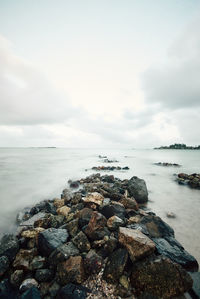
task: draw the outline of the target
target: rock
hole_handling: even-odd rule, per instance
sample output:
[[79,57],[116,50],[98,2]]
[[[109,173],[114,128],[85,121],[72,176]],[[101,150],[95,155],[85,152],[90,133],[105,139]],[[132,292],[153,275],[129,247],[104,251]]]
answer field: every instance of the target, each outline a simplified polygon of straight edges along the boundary
[[134,198],[128,198],[124,197],[124,198],[120,200],[120,203],[122,203],[126,209],[130,209],[137,210],[139,209],[138,204]]
[[83,227],[88,224],[93,214],[93,210],[88,208],[86,208],[82,209],[82,210],[78,212],[77,216],[79,220],[79,226],[82,227]]
[[64,200],[65,199],[55,199],[53,203],[56,208],[56,209],[60,208],[65,205]]
[[124,219],[126,215],[126,211],[124,207],[123,206],[123,205],[115,203],[111,203],[111,204],[104,206],[101,210],[101,212],[107,219],[113,216],[117,216],[122,219]]
[[58,294],[57,299],[86,299],[87,295],[87,294],[89,291],[89,289],[80,285],[77,285],[70,283],[63,287],[62,287]]
[[86,235],[81,231],[72,239],[72,241],[75,245],[80,251],[81,252],[88,252],[90,250],[91,246],[89,241]]
[[[192,256],[186,251],[171,239],[165,240],[167,239],[159,238],[155,238],[154,241],[156,245],[156,248],[159,254],[163,255],[169,258],[173,261],[179,264],[188,271],[198,271],[198,264],[195,258]],[[175,238],[174,241],[176,241]],[[170,243],[171,241],[171,245]]]
[[166,215],[168,218],[176,218],[176,215],[172,212],[167,212]]
[[123,273],[124,269],[128,259],[128,253],[126,249],[120,248],[116,250],[109,256],[109,257],[108,261],[107,261],[103,276],[105,280],[112,283],[117,281]]
[[148,215],[143,217],[140,223],[145,226],[148,232],[150,238],[155,238],[170,237],[174,237],[174,230],[166,223],[159,217],[154,215]]
[[46,269],[38,269],[37,271],[36,269],[35,275],[35,279],[39,282],[45,282],[50,281],[52,280],[54,276],[54,272],[52,270]]
[[77,219],[75,219],[71,221],[66,224],[66,227],[71,237],[72,237],[76,236],[79,228],[78,226],[79,220]]
[[80,184],[79,181],[72,181],[70,180],[68,181],[70,188],[75,189],[79,188]]
[[20,223],[20,226],[23,227],[31,228],[34,227],[34,222],[42,219],[45,218],[46,214],[44,212],[40,212],[36,214],[27,220]]
[[133,263],[134,262],[140,259],[153,253],[155,249],[155,243],[141,232],[137,230],[126,228],[120,227],[119,232],[119,242],[128,250],[130,257]]
[[97,212],[93,212],[92,217],[87,227],[84,232],[85,232],[88,237],[93,240],[99,240],[103,238],[108,233],[105,228],[107,222],[105,217],[101,214]]
[[57,209],[57,213],[58,215],[62,215],[66,217],[69,213],[71,209],[72,208],[66,207],[68,206],[64,206],[62,207]]
[[15,236],[14,235],[8,234],[3,236],[0,242],[0,258],[1,256],[5,256],[10,260],[8,261],[12,261],[14,259],[19,248],[19,243]]
[[126,275],[122,275],[119,280],[120,284],[126,289],[129,289],[129,285],[130,285],[128,277]]
[[146,292],[151,296],[155,296],[157,298],[173,298],[180,295],[189,290],[192,286],[192,280],[189,275],[182,267],[168,259],[163,257],[157,257],[138,263],[134,266],[131,277],[131,284],[135,289],[138,296]]
[[31,270],[31,268],[30,264],[32,260],[37,254],[37,250],[34,248],[29,250],[21,249],[20,249],[16,256],[16,257],[13,263],[13,266],[15,269],[29,271],[27,270]]
[[5,279],[0,282],[0,299],[14,299],[19,298],[17,291],[14,289],[12,287],[8,280],[9,279]]
[[24,280],[20,286],[19,291],[20,289],[21,294],[22,293],[33,287],[39,288],[37,287],[39,286],[37,281],[33,278],[27,278],[29,279]]
[[193,281],[193,285],[192,290],[189,291],[190,295],[191,293],[192,298],[200,298],[200,272],[196,272],[194,273],[189,273]]
[[115,230],[119,228],[119,227],[124,225],[124,221],[120,218],[117,216],[114,216],[110,217],[107,221],[107,225],[109,229],[114,231]]
[[84,202],[85,204],[89,203],[93,203],[99,206],[102,206],[104,198],[101,194],[97,192],[94,192],[92,193],[87,196],[86,197],[84,200]]
[[94,250],[90,250],[86,256],[84,262],[84,268],[87,274],[91,275],[92,274],[98,274],[101,269],[103,265],[103,261],[102,257],[97,254]]
[[19,287],[22,282],[24,278],[24,271],[22,270],[16,270],[11,274],[10,279],[10,281],[13,286],[18,287]]
[[36,238],[38,236],[39,232],[43,231],[44,229],[45,228],[37,227],[36,228],[29,230],[22,231],[21,236],[25,238],[31,238],[29,239],[33,238]]
[[70,202],[73,197],[73,196],[70,190],[68,189],[64,189],[61,195],[61,199],[64,199],[64,203],[66,204]]
[[84,281],[85,277],[84,269],[83,265],[83,261],[81,256],[71,256],[69,259],[59,264],[58,263],[57,272],[60,284],[63,285],[64,285],[70,282],[81,284]]
[[49,264],[57,266],[57,264],[66,260],[71,256],[74,256],[79,255],[79,251],[77,247],[71,242],[69,242],[60,246],[53,251],[49,257]]
[[25,292],[21,295],[20,299],[41,299],[40,293],[38,289],[37,288],[33,286],[34,287],[32,287]]
[[139,223],[141,220],[141,216],[139,215],[135,215],[137,216],[133,216],[128,219],[128,224]]
[[104,249],[106,251],[107,255],[109,255],[116,249],[118,242],[116,238],[112,236],[105,242]]
[[55,298],[57,294],[60,289],[61,288],[59,284],[55,281],[56,282],[53,282],[49,288],[49,293],[51,297]]
[[148,200],[148,193],[145,181],[144,180],[139,178],[135,176],[128,181],[128,189],[127,187],[130,196],[135,198],[136,202],[140,204],[146,203]]
[[8,257],[6,256],[1,256],[0,259],[0,279],[4,274],[7,270],[8,270],[10,262],[9,261]]
[[68,235],[67,230],[63,229],[61,229],[49,228],[38,234],[38,248],[41,254],[45,256],[47,256],[52,252],[58,247],[67,241],[68,237]]
[[44,267],[46,262],[46,258],[44,257],[39,256],[35,256],[31,262],[30,265],[31,270],[35,270],[40,269]]

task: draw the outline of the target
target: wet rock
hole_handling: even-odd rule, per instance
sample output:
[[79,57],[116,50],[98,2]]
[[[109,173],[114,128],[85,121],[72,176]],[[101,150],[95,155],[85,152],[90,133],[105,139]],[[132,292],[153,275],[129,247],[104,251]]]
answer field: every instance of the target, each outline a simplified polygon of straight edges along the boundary
[[119,228],[119,227],[124,225],[124,221],[120,218],[117,216],[114,216],[110,217],[107,221],[107,225],[110,230],[115,230]]
[[97,192],[94,192],[85,197],[84,202],[84,204],[94,204],[98,206],[101,206],[103,203],[104,198],[101,194]]
[[11,275],[10,277],[10,281],[13,286],[18,287],[19,287],[19,286],[22,282],[24,278],[24,271],[22,270],[15,270]]
[[55,199],[53,203],[56,208],[56,209],[60,208],[65,205],[64,200],[65,199]]
[[37,254],[37,250],[34,248],[29,250],[21,249],[20,249],[16,256],[16,257],[13,263],[13,266],[15,269],[29,271],[27,270],[31,270],[31,268],[30,264],[32,260]]
[[79,181],[72,181],[70,180],[68,181],[70,188],[75,189],[79,188],[80,184]]
[[149,255],[153,253],[155,249],[155,243],[140,231],[127,228],[124,228],[120,227],[119,232],[119,241],[128,251],[132,262],[134,262],[137,260]]
[[41,299],[41,296],[39,290],[35,287],[34,286],[32,287],[25,292],[21,295],[20,299]]
[[103,238],[108,233],[105,228],[107,222],[105,217],[101,214],[97,212],[93,212],[92,216],[88,225],[84,232],[85,232],[88,237],[93,240],[98,240]]
[[40,212],[36,214],[27,220],[20,223],[20,226],[23,227],[31,228],[34,227],[34,222],[36,222],[36,221],[44,219],[46,215],[44,212]]
[[67,217],[70,211],[72,209],[66,206],[64,206],[62,207],[57,209],[57,213],[58,215],[62,215],[66,217],[66,215]]
[[159,163],[154,163],[154,165],[160,166],[171,167],[169,166],[178,167],[182,166],[176,163],[161,162],[157,162]]
[[66,260],[71,256],[74,256],[79,255],[79,251],[77,247],[71,242],[69,242],[62,245],[55,249],[55,251],[51,253],[51,255],[49,257],[49,264],[57,266],[57,264]]
[[38,248],[42,255],[47,256],[52,252],[58,247],[67,241],[68,237],[68,235],[67,230],[63,229],[61,229],[49,228],[38,234]]
[[84,268],[87,274],[91,275],[92,274],[98,274],[101,269],[103,265],[103,261],[102,257],[97,254],[94,250],[90,250],[86,256],[84,260]]
[[193,285],[192,290],[189,291],[189,292],[193,299],[194,298],[200,298],[200,272],[196,272],[194,273],[189,273],[193,281]]
[[79,220],[79,226],[82,227],[83,227],[88,224],[93,214],[93,210],[88,208],[86,208],[82,209],[82,210],[78,212],[77,217]]
[[148,200],[148,193],[145,181],[144,180],[139,178],[135,176],[128,181],[128,189],[127,187],[130,196],[135,198],[136,202],[140,204],[146,203]]
[[111,204],[104,206],[101,210],[101,212],[107,219],[113,216],[117,216],[122,219],[124,219],[126,215],[126,211],[123,205],[115,203],[111,203]]
[[91,246],[89,241],[86,235],[81,231],[72,239],[72,241],[76,247],[81,251],[79,252],[88,252],[90,250]]
[[70,283],[68,284],[62,288],[61,289],[58,294],[57,299],[86,299],[87,295],[87,293],[90,291],[87,288],[80,285],[77,285]]
[[27,278],[29,279],[24,280],[20,286],[19,291],[20,289],[21,294],[22,293],[33,287],[39,288],[37,287],[39,286],[37,281],[33,278]]
[[0,259],[0,279],[4,274],[7,270],[8,270],[10,262],[9,261],[8,257],[6,256],[1,256]]
[[66,224],[66,227],[71,237],[77,236],[76,235],[79,229],[79,224],[78,226],[79,220],[77,219],[75,219],[71,221]]
[[9,283],[8,279],[5,279],[0,282],[0,298],[3,299],[14,299],[19,298],[19,295],[16,290],[12,288],[11,284]]
[[[169,258],[173,261],[179,264],[188,271],[198,271],[198,264],[195,258],[182,248],[183,247],[178,246],[178,243],[172,242],[172,240],[171,239],[167,240],[162,238],[155,238],[154,241],[156,245],[156,248],[159,254],[163,255]],[[175,238],[174,241],[176,241]],[[171,245],[170,243],[171,240]]]
[[54,276],[54,272],[52,270],[46,269],[38,269],[37,271],[36,269],[35,275],[35,279],[39,282],[45,282],[50,281],[52,280]]
[[128,253],[126,249],[120,248],[116,250],[109,256],[109,257],[108,261],[107,261],[103,276],[105,280],[112,283],[112,282],[116,282],[119,279],[123,272],[128,259]]
[[59,280],[58,282],[62,284],[60,285],[64,285],[70,282],[81,284],[84,281],[85,277],[84,269],[83,265],[83,261],[81,256],[71,256],[69,259],[59,264],[58,263],[57,272]]
[[8,234],[3,236],[0,242],[0,256],[6,256],[11,262],[14,259],[19,248],[19,243],[15,236],[14,235]]
[[113,175],[105,175],[101,177],[101,180],[104,182],[110,183],[114,183],[114,179],[115,180]]
[[154,215],[148,215],[143,217],[140,223],[145,226],[148,232],[149,236],[150,237],[155,238],[170,237],[174,237],[174,230],[166,223],[159,217]]
[[166,258],[160,257],[156,257],[145,261],[141,262],[134,266],[131,277],[131,284],[135,289],[138,296],[146,292],[151,296],[154,296],[158,298],[172,298],[180,295],[189,290],[192,286],[192,281],[189,275],[182,267],[177,264]]
[[136,210],[140,209],[138,208],[138,204],[134,198],[128,198],[124,197],[124,198],[120,200],[120,203],[122,203],[126,209],[131,209]]

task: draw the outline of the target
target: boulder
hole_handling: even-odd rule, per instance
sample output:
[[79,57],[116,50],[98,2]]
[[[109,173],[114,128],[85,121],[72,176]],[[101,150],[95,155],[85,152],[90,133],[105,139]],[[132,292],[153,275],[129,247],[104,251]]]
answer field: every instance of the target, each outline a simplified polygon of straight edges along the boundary
[[174,237],[174,230],[166,223],[159,217],[155,215],[148,215],[143,217],[140,223],[142,225],[145,227],[150,238]]
[[93,212],[92,216],[89,223],[84,232],[85,232],[88,237],[93,240],[99,240],[101,239],[108,234],[105,227],[107,222],[105,217],[101,214],[97,212]]
[[103,276],[105,280],[112,283],[117,281],[119,279],[123,272],[127,262],[128,258],[128,254],[127,250],[123,248],[120,248],[116,250],[110,255],[105,267]]
[[70,283],[69,282],[66,286],[62,287],[57,296],[57,299],[86,299],[88,291],[89,292],[90,292],[89,289],[83,286]]
[[90,250],[86,256],[84,260],[84,268],[86,272],[88,275],[95,274],[99,273],[103,265],[103,258],[96,253],[95,250]]
[[34,248],[30,250],[22,249],[20,249],[16,256],[16,257],[13,263],[13,266],[15,269],[29,271],[27,270],[31,270],[31,268],[30,264],[34,257],[35,256],[37,255],[37,250]]
[[167,258],[162,257],[155,257],[136,264],[134,265],[131,277],[131,285],[135,288],[137,297],[138,296],[145,293],[149,294],[148,298],[152,298],[150,296],[154,296],[157,298],[173,298],[180,295],[189,290],[192,286],[192,280],[188,273],[180,266]]
[[128,185],[127,189],[130,196],[135,198],[136,202],[140,204],[146,203],[148,200],[148,193],[145,181],[144,180],[139,178],[135,176],[128,181]]
[[8,270],[10,262],[9,261],[8,257],[6,256],[1,256],[0,259],[0,279],[4,274],[7,270]]
[[71,256],[69,259],[59,264],[58,265],[57,269],[57,273],[59,281],[58,282],[62,285],[64,285],[70,282],[81,284],[84,281],[85,277],[83,262],[83,261],[81,256]]
[[120,227],[119,232],[119,241],[128,251],[132,262],[136,262],[135,261],[143,258],[153,253],[155,249],[155,243],[140,231],[132,229]]
[[52,252],[49,257],[49,264],[52,265],[57,266],[57,264],[66,260],[70,257],[79,255],[79,251],[77,247],[71,242],[69,242],[62,245],[55,249],[56,250]]
[[126,211],[123,205],[118,203],[111,203],[111,204],[103,206],[103,209],[102,207],[101,212],[107,219],[113,216],[117,216],[122,219],[125,219],[126,213]]
[[49,228],[38,234],[38,247],[39,251],[42,255],[47,256],[51,254],[55,249],[67,241],[68,237],[68,233],[66,229],[63,229]]
[[19,248],[19,242],[14,235],[10,234],[8,234],[3,236],[0,242],[0,258],[1,256],[5,256],[10,260],[8,261],[12,261],[15,257]]
[[88,252],[90,250],[91,246],[89,241],[86,235],[81,231],[72,239],[72,241],[75,245],[80,251],[81,252]]

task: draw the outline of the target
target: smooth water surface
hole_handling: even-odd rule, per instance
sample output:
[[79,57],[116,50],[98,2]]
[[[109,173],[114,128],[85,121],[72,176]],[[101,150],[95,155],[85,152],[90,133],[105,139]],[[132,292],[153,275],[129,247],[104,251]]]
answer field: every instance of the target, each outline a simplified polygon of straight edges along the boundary
[[[174,174],[179,172],[192,173],[200,173],[200,151],[188,150],[150,150],[82,149],[40,148],[0,148],[0,234],[13,230],[17,212],[24,207],[32,205],[42,200],[60,196],[61,191],[67,186],[68,179],[79,179],[94,173],[90,170],[84,171],[94,166],[103,165],[102,161],[98,157],[98,155],[106,155],[110,159],[114,158],[120,161],[112,165],[129,166],[131,170],[124,172],[111,172],[117,177],[122,179],[137,176],[145,180],[149,191],[149,200],[148,207],[174,228],[176,237],[188,251],[196,257],[200,264],[200,236],[199,232],[200,222],[200,190],[195,190],[185,186],[178,185],[174,179]],[[154,162],[168,162],[181,164],[181,168],[156,166]],[[177,215],[175,219],[167,218],[166,213],[171,212]]]

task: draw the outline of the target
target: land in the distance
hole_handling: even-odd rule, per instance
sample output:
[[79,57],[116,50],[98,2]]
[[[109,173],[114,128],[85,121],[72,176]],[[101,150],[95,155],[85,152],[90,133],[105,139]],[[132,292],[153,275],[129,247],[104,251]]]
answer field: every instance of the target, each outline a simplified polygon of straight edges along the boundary
[[185,144],[178,144],[176,143],[168,146],[164,146],[153,148],[156,149],[179,149],[183,150],[187,149],[194,150],[200,150],[200,145],[196,146],[188,146]]

